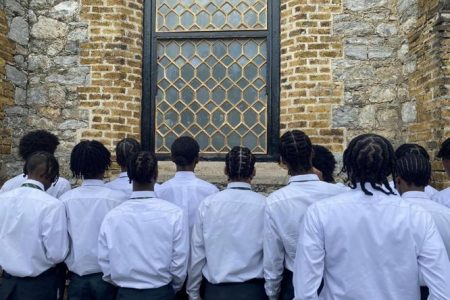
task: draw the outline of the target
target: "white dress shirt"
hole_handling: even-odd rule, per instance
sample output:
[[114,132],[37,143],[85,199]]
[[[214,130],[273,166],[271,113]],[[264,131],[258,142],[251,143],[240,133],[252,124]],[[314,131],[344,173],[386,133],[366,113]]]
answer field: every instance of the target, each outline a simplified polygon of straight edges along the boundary
[[450,187],[448,188],[443,190],[435,194],[432,198],[432,200],[441,204],[445,206],[450,208]]
[[71,245],[69,255],[65,261],[69,270],[81,276],[101,272],[97,257],[98,236],[101,224],[107,213],[127,199],[127,195],[125,193],[107,188],[102,180],[84,180],[81,186],[66,193],[61,198],[66,208],[68,228],[69,235],[71,239]]
[[[419,269],[430,291],[430,300],[450,300],[450,265],[445,248],[431,215],[418,205],[412,204],[395,195],[387,195],[366,185],[367,189],[372,192],[373,196],[365,195],[360,188],[316,203],[309,208],[305,216],[300,230],[294,276],[295,300],[313,299],[332,300],[364,299],[377,300],[420,300],[419,281]],[[325,284],[319,298],[316,294],[323,276]]]
[[120,287],[140,289],[150,289],[162,287],[171,283],[175,291],[180,290],[186,277],[189,245],[187,224],[182,211],[179,207],[156,197],[154,192],[133,192],[130,199],[114,209],[105,217],[100,232],[98,245],[99,263],[103,272],[105,280],[111,282]]
[[[71,189],[71,185],[69,181],[63,177],[59,177],[57,182],[55,183],[57,184],[52,184],[51,186],[46,192],[50,195],[56,198],[60,198],[63,194]],[[4,192],[6,192],[10,191],[19,187],[27,180],[27,176],[23,174],[20,174],[6,181],[0,190],[0,194]]]
[[257,278],[263,278],[263,235],[264,223],[265,197],[252,191],[250,184],[239,182],[229,183],[226,190],[220,192],[210,196],[201,202],[196,223],[193,228],[191,240],[191,257],[187,287],[188,294],[192,300],[200,299],[199,290],[203,275],[210,283],[242,282]]
[[320,181],[318,176],[314,174],[296,176],[290,177],[288,185],[270,194],[267,200],[265,219],[264,242],[264,275],[266,282],[266,293],[271,298],[276,298],[279,293],[284,267],[293,272],[299,228],[299,225],[304,214],[310,205],[322,199],[327,198],[345,192],[347,188],[338,185]]
[[[425,192],[431,199],[435,194],[439,193],[439,191],[430,185],[427,185],[425,188]],[[391,181],[389,183],[391,187],[397,194],[397,195],[401,195],[400,194],[395,187],[394,183],[395,182]]]
[[[128,197],[130,196],[133,190],[132,182],[131,184],[128,176],[126,172],[121,172],[117,178],[107,183],[106,184],[107,187],[112,189],[114,190],[118,190],[122,191],[128,195]],[[156,192],[157,192],[160,185],[156,183],[155,184],[154,188]]]
[[64,260],[67,254],[69,242],[67,234],[66,216],[64,206],[60,201],[44,192],[44,187],[39,181],[27,180],[23,183],[31,184],[40,188],[20,187],[0,195],[0,267],[11,275],[21,277],[35,277]]
[[210,183],[196,177],[193,172],[179,171],[181,172],[176,172],[175,176],[171,179],[162,184],[156,192],[157,196],[160,198],[175,204],[183,209],[188,219],[189,228],[192,228],[196,218],[198,209],[200,202],[208,196],[219,191],[217,187]]

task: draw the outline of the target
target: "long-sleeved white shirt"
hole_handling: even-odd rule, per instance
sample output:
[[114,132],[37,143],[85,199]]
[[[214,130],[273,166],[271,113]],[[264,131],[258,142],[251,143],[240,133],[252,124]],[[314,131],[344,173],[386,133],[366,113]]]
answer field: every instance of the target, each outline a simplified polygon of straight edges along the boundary
[[109,211],[129,198],[125,193],[107,188],[102,180],[84,180],[81,186],[70,191],[64,194],[61,198],[66,208],[68,230],[71,242],[69,255],[65,261],[69,270],[81,276],[101,272],[98,262],[97,250],[98,248],[98,236],[101,224],[104,218]]
[[[59,177],[57,182],[55,183],[57,184],[52,184],[50,187],[46,192],[50,195],[56,198],[60,198],[63,194],[71,189],[71,185],[69,181],[63,177]],[[0,190],[0,194],[6,192],[10,191],[19,187],[27,180],[27,176],[23,174],[20,174],[6,181]]]
[[185,214],[188,219],[189,228],[192,228],[196,218],[199,205],[202,200],[211,195],[219,191],[217,187],[210,183],[196,177],[193,172],[179,171],[181,172],[176,172],[175,176],[171,179],[163,183],[156,191],[157,197],[170,202],[184,209]]
[[407,192],[402,195],[402,198],[408,202],[416,204],[420,206],[430,213],[443,240],[444,244],[446,248],[449,259],[450,259],[450,208],[444,206],[431,200],[431,199],[426,192],[417,192],[413,191],[411,192]]
[[[107,187],[112,189],[115,190],[119,190],[125,193],[129,196],[130,196],[133,190],[132,183],[130,183],[129,176],[128,178],[127,172],[121,172],[117,178],[107,183],[106,184]],[[154,187],[156,192],[157,192],[160,185],[156,183]]]
[[35,185],[40,188],[20,187],[0,195],[0,267],[11,275],[22,277],[35,277],[64,260],[68,251],[69,242],[67,233],[66,216],[64,206],[60,201],[44,192],[44,186],[39,182],[27,179],[24,183]]
[[[430,185],[427,185],[425,188],[424,192],[431,198],[432,197],[438,193],[439,193],[439,191]],[[393,181],[390,181],[389,183],[391,187],[397,194],[397,195],[401,195],[400,194],[395,187],[395,185]]]
[[448,188],[443,190],[435,194],[432,198],[432,200],[445,206],[450,208],[450,187]]
[[263,240],[265,197],[252,191],[250,184],[239,182],[229,183],[226,190],[212,195],[203,200],[199,207],[198,217],[192,231],[191,242],[191,257],[188,276],[187,290],[191,300],[200,299],[199,290],[203,275],[212,284],[234,282],[242,282],[257,278],[263,278]]
[[[368,190],[373,192],[373,196],[365,195],[360,188],[316,203],[309,208],[305,216],[300,230],[294,274],[295,300],[319,299],[324,300],[372,299],[377,300],[420,300],[419,281],[420,269],[424,280],[430,289],[430,300],[438,300],[450,299],[450,265],[445,248],[431,215],[422,208],[393,195],[387,195],[366,185]],[[318,298],[317,292],[323,276],[325,286]]]
[[186,277],[189,247],[189,241],[187,224],[182,209],[164,200],[156,198],[155,192],[133,192],[130,199],[114,209],[105,217],[100,231],[98,245],[98,258],[105,280],[111,282],[120,287],[140,289],[152,289],[171,284],[176,292],[180,290]]
[[347,188],[339,185],[327,183],[319,180],[318,176],[314,174],[290,177],[288,185],[269,195],[267,202],[265,217],[264,242],[264,275],[266,282],[265,286],[267,295],[271,298],[276,298],[279,293],[284,267],[293,272],[299,228],[299,225],[304,214],[310,205],[320,200],[345,192]]

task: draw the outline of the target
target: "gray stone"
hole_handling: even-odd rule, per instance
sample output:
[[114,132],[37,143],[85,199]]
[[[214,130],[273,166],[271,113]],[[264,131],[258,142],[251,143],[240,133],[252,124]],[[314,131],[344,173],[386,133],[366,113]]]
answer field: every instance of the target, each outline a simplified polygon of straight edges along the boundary
[[58,129],[63,130],[76,130],[81,128],[85,128],[87,127],[87,123],[74,119],[73,120],[69,120],[65,121],[58,126]]
[[23,66],[25,62],[24,56],[22,55],[15,55],[14,58],[15,63],[19,66],[23,67]]
[[394,35],[397,34],[398,30],[396,26],[394,24],[390,24],[382,23],[377,26],[376,31],[378,34],[379,35],[383,37],[389,37]]
[[50,12],[50,16],[53,18],[61,20],[67,20],[71,19],[76,15],[79,13],[79,5],[77,1],[64,1],[55,6]]
[[34,11],[32,10],[28,10],[28,19],[31,25],[32,24],[33,24],[37,22],[38,20],[36,15]]
[[78,61],[78,57],[76,56],[58,56],[53,59],[54,63],[60,66],[73,66],[77,65]]
[[26,104],[27,93],[25,89],[20,88],[16,88],[15,91],[15,97],[14,95],[15,103],[18,105],[22,105]]
[[377,110],[375,106],[373,105],[366,105],[360,110],[359,117],[359,126],[366,129],[372,129],[375,127],[376,123],[376,114]]
[[22,116],[26,116],[28,113],[28,109],[25,108],[20,106],[15,106],[13,107],[6,107],[5,110],[4,109],[6,115],[11,116],[18,115]]
[[411,101],[409,102],[403,103],[401,113],[401,117],[403,122],[406,123],[412,123],[416,122],[417,116],[416,103],[415,101]]
[[10,30],[8,34],[8,37],[12,40],[22,45],[27,45],[29,40],[29,29],[27,21],[22,17],[15,17],[12,21],[10,25]]
[[79,54],[80,50],[80,47],[79,42],[75,41],[68,41],[65,46],[65,47],[64,51],[68,54],[72,55],[76,55]]
[[347,58],[361,60],[367,60],[368,58],[368,50],[367,46],[360,45],[346,44],[345,47],[345,55]]
[[333,26],[333,30],[335,34],[354,36],[355,35],[366,35],[372,32],[373,30],[370,25],[366,22],[350,21],[345,21],[343,22],[335,22]]
[[52,64],[51,59],[44,55],[39,55],[31,54],[28,59],[28,70],[30,71],[34,71],[41,70],[46,71],[50,68]]
[[49,7],[49,3],[45,0],[31,0],[30,4],[30,8],[36,10],[41,10]]
[[418,0],[399,0],[398,3],[397,8],[400,18],[399,18],[401,23],[404,23],[411,19],[413,19],[417,17],[418,13]]
[[88,67],[77,67],[75,68],[71,68],[67,70],[65,70],[65,72],[61,74],[52,74],[46,78],[48,82],[53,82],[62,84],[75,85],[83,85],[87,84],[89,72],[90,72],[90,68]]
[[344,0],[344,8],[354,11],[359,11],[366,10],[370,9],[374,7],[378,7],[386,4],[387,0]]
[[44,86],[42,85],[38,85],[40,86],[33,87],[28,89],[27,103],[30,105],[45,105],[49,102],[48,101],[47,93]]
[[371,89],[371,92],[369,100],[372,103],[380,103],[393,102],[397,97],[396,91],[396,87],[394,86],[376,86]]
[[389,109],[387,108],[383,108],[385,109],[380,109],[377,113],[377,117],[378,125],[382,128],[397,128],[399,125],[399,114],[398,110],[393,108]]
[[27,75],[22,71],[21,71],[14,67],[10,65],[6,65],[6,73],[7,79],[14,83],[14,84],[23,88],[25,88],[27,84]]
[[41,16],[36,24],[34,24],[31,31],[31,35],[36,38],[45,40],[50,39],[54,39],[61,38],[67,36],[68,28],[67,24],[60,22],[56,20]]
[[392,48],[388,47],[379,46],[375,46],[373,47],[369,47],[368,51],[368,55],[369,59],[386,59],[392,57],[394,51]]
[[343,127],[347,128],[352,127],[356,127],[358,123],[358,108],[357,108],[353,106],[340,106],[342,107],[338,107],[333,110],[332,119],[333,127]]
[[85,42],[88,40],[88,29],[86,28],[77,28],[75,29],[69,33],[68,37],[68,41],[72,41]]
[[66,41],[62,39],[58,39],[56,40],[48,46],[47,53],[48,55],[53,56],[57,55],[58,54],[64,49],[66,42]]
[[48,92],[49,102],[54,106],[62,106],[65,104],[66,100],[66,93],[64,89],[64,88],[59,85],[52,85],[51,87],[50,85]]
[[5,0],[5,10],[13,15],[18,15],[22,16],[25,15],[26,10],[25,9],[18,1],[14,0]]
[[405,63],[403,70],[405,74],[410,74],[416,71],[417,65],[415,60],[412,60]]

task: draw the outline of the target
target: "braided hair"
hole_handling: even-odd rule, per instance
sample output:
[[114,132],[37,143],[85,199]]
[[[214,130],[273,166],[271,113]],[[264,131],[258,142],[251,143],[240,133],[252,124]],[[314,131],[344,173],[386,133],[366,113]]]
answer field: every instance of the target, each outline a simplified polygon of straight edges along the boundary
[[314,153],[312,161],[313,166],[321,172],[322,172],[324,182],[334,183],[335,181],[333,176],[336,166],[336,161],[332,152],[325,147],[320,145],[313,145],[313,153]]
[[45,176],[50,179],[54,182],[56,182],[59,176],[59,164],[57,160],[52,153],[41,151],[37,151],[30,155],[26,161],[25,166],[24,164],[23,172],[25,175],[29,175],[42,165],[45,165]]
[[[342,172],[347,174],[350,188],[355,189],[359,182],[362,190],[366,195],[374,195],[365,187],[368,182],[373,189],[380,191],[388,195],[395,194],[388,181],[388,176],[392,174],[395,178],[395,154],[391,143],[385,138],[381,136],[373,134],[363,134],[353,139],[346,150],[344,151]],[[384,190],[380,185],[384,186]]]
[[196,159],[198,159],[200,149],[199,145],[197,141],[191,137],[187,136],[183,136],[176,139],[171,146],[171,154],[172,160],[176,165],[184,167],[190,165],[194,163]]
[[411,154],[402,157],[396,161],[396,175],[403,179],[408,185],[413,185],[420,187],[424,187],[428,185],[430,180],[431,176],[432,169],[429,160],[421,155]]
[[447,138],[442,144],[437,156],[439,158],[446,159],[446,160],[450,159],[450,138]]
[[146,184],[154,182],[156,180],[157,166],[157,161],[156,157],[153,153],[146,151],[142,151],[137,153],[132,154],[128,162],[127,172],[131,184],[132,181],[142,184]]
[[70,159],[70,169],[72,172],[74,177],[79,178],[91,179],[96,177],[105,172],[110,167],[111,163],[111,154],[107,148],[100,142],[95,140],[90,141],[83,141],[79,143],[73,148]]
[[254,172],[256,159],[249,148],[243,147],[235,146],[228,152],[225,158],[226,172],[230,181],[237,181],[245,179],[250,179]]
[[403,144],[399,147],[396,149],[395,154],[396,158],[398,159],[406,155],[414,154],[417,155],[421,155],[424,157],[428,160],[430,160],[430,157],[425,148],[418,144],[411,144],[405,143],[407,144]]
[[141,150],[141,146],[139,142],[137,140],[133,138],[125,138],[118,142],[115,149],[116,153],[116,158],[117,162],[122,168],[126,168],[127,166],[127,162],[130,156],[135,153],[139,152]]
[[280,153],[282,160],[286,163],[289,170],[290,175],[307,172],[312,169],[312,163],[311,158],[313,151],[312,143],[307,135],[302,131],[296,130],[285,132],[281,137],[280,149]]
[[26,133],[21,139],[19,143],[19,154],[23,160],[27,160],[29,156],[35,152],[39,151],[43,151],[52,154],[54,154],[56,150],[59,143],[57,136],[45,130],[37,130]]

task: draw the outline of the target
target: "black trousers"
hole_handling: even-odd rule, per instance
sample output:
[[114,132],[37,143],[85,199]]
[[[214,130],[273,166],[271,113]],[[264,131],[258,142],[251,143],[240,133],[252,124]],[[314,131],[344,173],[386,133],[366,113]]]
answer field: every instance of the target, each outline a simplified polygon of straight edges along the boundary
[[175,292],[170,284],[159,288],[151,289],[139,289],[125,288],[119,287],[117,295],[117,300],[175,300]]
[[65,291],[66,285],[67,275],[68,270],[66,265],[64,264],[66,263],[59,263],[61,264],[57,264],[55,268],[56,270],[57,282],[58,296],[58,300],[63,300],[64,298]]
[[212,284],[205,280],[204,285],[204,291],[203,300],[264,300],[268,299],[264,287],[264,279],[255,279],[240,283],[230,283]]
[[51,268],[35,277],[19,277],[13,276],[4,271],[2,277],[2,283],[0,286],[0,300],[53,300],[57,298],[57,292],[58,280],[55,268]]
[[[292,300],[295,296],[293,284],[293,274],[290,270],[286,269],[285,270],[283,274],[283,279],[281,283],[280,295],[279,299],[282,300]],[[323,279],[317,293],[319,295],[322,290],[324,285]]]
[[428,287],[422,286],[420,288],[421,296],[421,300],[427,300],[429,295],[429,291]]
[[69,275],[68,300],[115,300],[117,293],[117,288],[111,284],[105,282],[102,278],[102,273],[88,274],[90,275],[80,276],[74,273],[70,272]]

